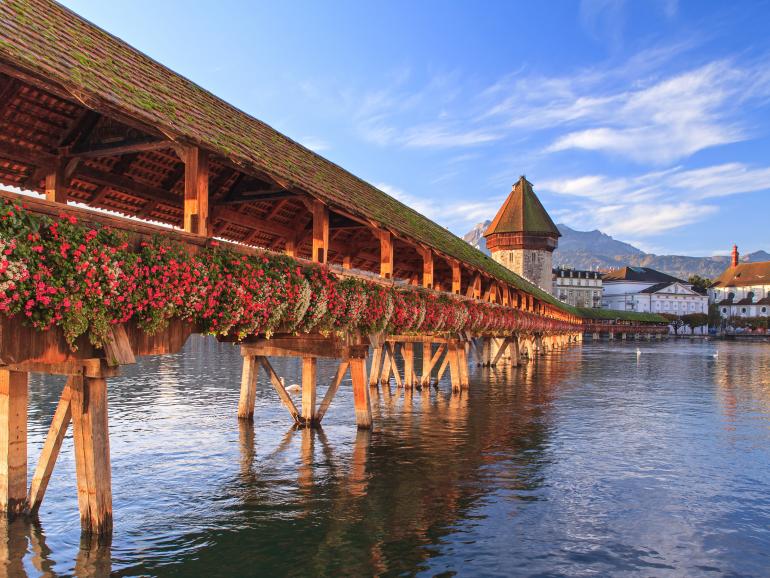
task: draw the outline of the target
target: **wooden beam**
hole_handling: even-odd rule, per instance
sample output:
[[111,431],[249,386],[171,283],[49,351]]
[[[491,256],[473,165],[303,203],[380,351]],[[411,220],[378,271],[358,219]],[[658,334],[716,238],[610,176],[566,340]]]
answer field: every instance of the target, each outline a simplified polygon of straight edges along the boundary
[[378,234],[380,242],[380,276],[386,279],[391,279],[393,275],[394,257],[394,250],[392,236],[390,232],[385,230],[378,230]]
[[327,207],[320,200],[314,200],[312,205],[313,209],[312,249],[312,261],[325,264],[328,258],[329,240],[329,212]]
[[338,367],[335,377],[327,390],[316,415],[316,420],[320,423],[329,407],[349,367],[349,362],[343,359]]
[[179,197],[162,188],[146,185],[133,180],[129,177],[98,170],[90,167],[80,165],[72,177],[98,185],[111,187],[151,201],[161,202],[171,206],[178,206],[179,202]]
[[31,484],[28,497],[29,511],[34,514],[38,511],[41,505],[51,476],[59,454],[61,446],[71,420],[71,381],[78,378],[69,378],[64,387],[43,446]]
[[88,147],[80,146],[68,152],[67,156],[78,158],[96,158],[112,156],[118,156],[129,153],[137,153],[172,148],[175,143],[167,140],[160,140],[153,137],[142,137],[125,141]]
[[275,223],[271,223],[223,206],[217,206],[212,209],[212,220],[224,220],[240,226],[260,231],[285,238],[294,238],[296,234],[295,230]]
[[434,284],[434,262],[433,253],[429,248],[425,248],[419,251],[421,253],[423,265],[422,270],[422,286],[429,289],[432,289]]
[[271,383],[278,394],[282,402],[296,422],[300,422],[299,412],[285,388],[279,377],[265,356],[257,356],[257,360],[269,376]]
[[50,169],[45,178],[45,195],[47,200],[65,204],[67,203],[67,193],[66,188],[63,162],[59,161]]
[[460,295],[461,291],[461,282],[462,278],[461,271],[461,265],[459,261],[454,261],[450,264],[452,265],[452,293]]
[[285,251],[284,249],[285,254],[293,258],[297,258],[297,245],[296,240],[293,236],[292,238],[287,238],[285,242]]
[[12,515],[22,513],[26,507],[27,457],[27,420],[28,398],[28,374],[24,372],[11,371],[7,369],[0,369],[0,510]]
[[84,534],[109,535],[112,531],[112,506],[110,452],[108,426],[107,393],[106,380],[101,378],[72,378],[70,382],[72,390],[71,405],[79,506],[81,518],[81,526]]
[[184,147],[183,161],[185,165],[184,200],[184,214],[183,227],[185,231],[204,236],[211,236],[212,232],[209,217],[209,166],[207,152],[197,147]]

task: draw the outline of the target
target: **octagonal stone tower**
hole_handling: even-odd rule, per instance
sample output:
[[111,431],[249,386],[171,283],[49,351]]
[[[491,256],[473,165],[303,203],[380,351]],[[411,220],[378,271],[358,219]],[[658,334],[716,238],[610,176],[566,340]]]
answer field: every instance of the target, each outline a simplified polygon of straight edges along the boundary
[[523,175],[513,187],[511,192],[484,234],[493,259],[547,292],[552,294],[552,253],[556,248],[561,234],[534,192],[530,183]]

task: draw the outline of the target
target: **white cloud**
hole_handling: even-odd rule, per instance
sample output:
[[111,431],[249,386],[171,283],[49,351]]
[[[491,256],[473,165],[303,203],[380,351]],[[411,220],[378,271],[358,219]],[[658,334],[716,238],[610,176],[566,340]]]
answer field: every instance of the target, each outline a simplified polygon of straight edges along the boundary
[[668,179],[667,184],[678,189],[682,189],[694,192],[701,198],[712,198],[736,194],[766,190],[770,189],[770,167],[752,168],[742,163],[728,163],[709,167],[683,171],[679,172]]
[[605,175],[588,175],[542,181],[538,189],[574,198],[573,207],[565,211],[561,218],[568,224],[573,223],[581,227],[595,227],[611,234],[651,236],[699,222],[718,211],[718,207],[707,203],[706,199],[770,189],[770,167],[751,167],[742,163],[728,163],[697,169],[686,169],[679,167],[661,171],[655,171],[627,177],[609,177]]
[[462,228],[472,226],[481,221],[489,219],[497,212],[505,197],[499,196],[487,198],[482,201],[469,201],[449,203],[439,202],[434,200],[416,196],[408,193],[399,188],[387,183],[375,183],[376,187],[443,226]]

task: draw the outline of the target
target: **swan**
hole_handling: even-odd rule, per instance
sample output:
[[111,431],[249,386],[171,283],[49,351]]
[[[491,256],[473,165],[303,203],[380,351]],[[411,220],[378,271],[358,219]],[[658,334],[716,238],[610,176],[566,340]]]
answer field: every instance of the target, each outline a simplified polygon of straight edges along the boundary
[[637,347],[636,352],[637,357],[641,356],[642,354],[642,352],[640,348],[638,348]]
[[292,384],[285,388],[287,392],[292,393],[296,393],[300,391],[302,387],[298,384]]

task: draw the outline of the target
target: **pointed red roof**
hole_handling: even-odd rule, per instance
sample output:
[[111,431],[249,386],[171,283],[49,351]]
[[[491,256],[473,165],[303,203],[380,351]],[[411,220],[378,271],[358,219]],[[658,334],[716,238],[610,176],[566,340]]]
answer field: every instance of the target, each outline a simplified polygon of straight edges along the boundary
[[484,234],[485,237],[498,233],[530,233],[560,237],[561,234],[534,192],[531,184],[523,175],[513,187],[511,192]]

